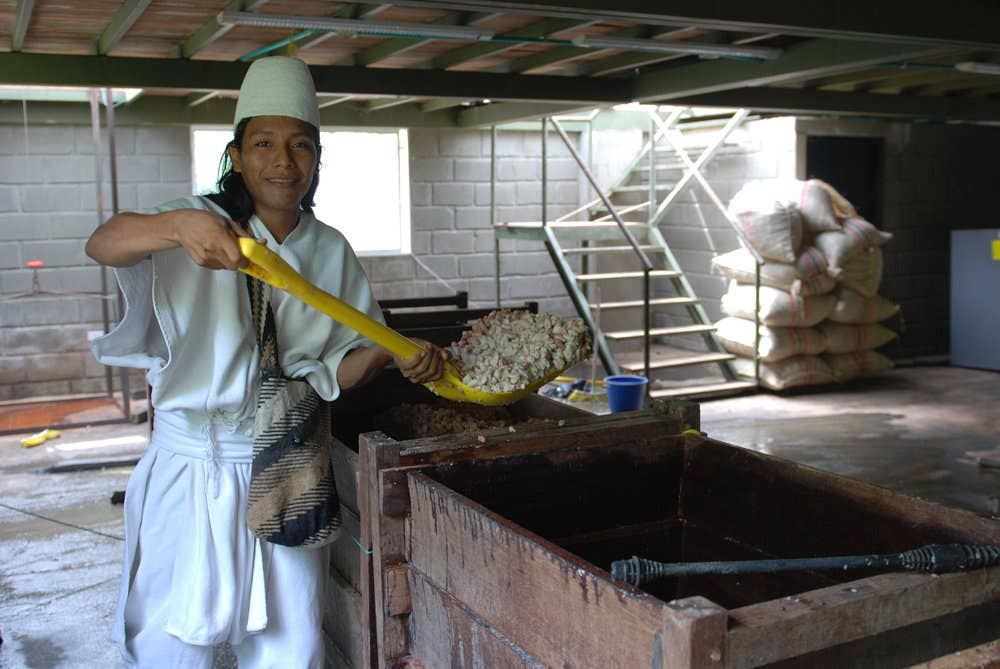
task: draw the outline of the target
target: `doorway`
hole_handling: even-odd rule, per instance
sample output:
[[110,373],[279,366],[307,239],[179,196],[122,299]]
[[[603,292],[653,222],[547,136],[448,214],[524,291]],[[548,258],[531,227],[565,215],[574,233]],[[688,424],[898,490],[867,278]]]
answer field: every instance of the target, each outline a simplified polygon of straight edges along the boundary
[[806,144],[806,177],[820,179],[830,184],[852,203],[860,215],[877,227],[881,227],[883,210],[884,138],[867,137],[808,136]]

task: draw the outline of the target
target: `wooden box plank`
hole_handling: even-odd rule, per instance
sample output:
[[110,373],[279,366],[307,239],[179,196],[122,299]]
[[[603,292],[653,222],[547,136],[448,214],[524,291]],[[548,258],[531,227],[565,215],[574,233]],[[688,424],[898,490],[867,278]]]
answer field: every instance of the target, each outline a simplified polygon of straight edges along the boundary
[[412,567],[469,607],[473,614],[483,619],[501,634],[513,637],[524,650],[548,666],[572,665],[585,657],[589,666],[651,667],[664,662],[666,605],[649,596],[635,595],[603,578],[594,568],[542,540],[511,525],[508,521],[420,474],[410,474]]
[[928,620],[936,619],[961,610],[1000,599],[1000,567],[960,573],[936,575],[911,573],[888,573],[730,611],[731,627],[729,631],[727,656],[733,668],[753,667],[808,653]]
[[345,504],[341,504],[342,529],[339,536],[331,545],[331,564],[338,572],[356,591],[360,592],[360,573],[362,557],[362,550],[358,543],[361,535],[360,528],[360,520],[357,514],[348,508]]
[[357,515],[359,511],[358,500],[358,477],[359,471],[358,454],[339,440],[335,439],[333,444],[332,457],[336,487],[339,501]]
[[362,615],[362,603],[360,593],[338,572],[331,567],[328,585],[328,606],[324,622],[324,629],[336,648],[328,649],[328,659],[336,666],[351,666],[357,668],[364,667],[364,639],[361,627],[358,623]]
[[410,626],[410,651],[425,667],[483,667],[517,669],[544,669],[545,665],[477,616],[454,597],[429,581],[425,576],[411,569],[409,578],[412,604],[419,620]]

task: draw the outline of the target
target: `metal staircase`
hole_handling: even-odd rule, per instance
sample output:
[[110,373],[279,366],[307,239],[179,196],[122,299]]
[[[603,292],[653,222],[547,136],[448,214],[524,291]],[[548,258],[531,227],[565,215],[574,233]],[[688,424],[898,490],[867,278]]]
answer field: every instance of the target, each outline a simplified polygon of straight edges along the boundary
[[[718,138],[695,161],[664,163],[668,150],[676,151],[667,140],[685,109],[672,109],[665,120],[658,115],[650,127],[646,144],[615,184],[603,192],[556,118],[543,119],[543,138],[552,125],[599,197],[555,220],[547,220],[543,203],[543,221],[497,223],[495,229],[496,238],[542,240],[577,310],[593,332],[595,348],[608,374],[637,373],[650,378],[650,397],[695,397],[736,392],[756,387],[756,383],[738,378],[728,362],[736,357],[723,349],[712,323],[658,227],[670,206],[693,179],[702,179],[698,170],[706,164],[746,115],[742,110],[731,117]],[[681,368],[708,367],[706,374],[715,374],[719,379],[683,384],[656,383],[661,377]],[[661,342],[698,334],[705,351],[692,351],[674,347],[668,354],[652,356],[654,339]],[[689,323],[654,328],[654,309],[659,313],[683,308]],[[632,324],[612,329],[603,327],[609,319]],[[639,342],[643,359],[637,360],[635,342]],[[661,175],[673,178],[660,182]],[[543,139],[543,166],[546,152]]]

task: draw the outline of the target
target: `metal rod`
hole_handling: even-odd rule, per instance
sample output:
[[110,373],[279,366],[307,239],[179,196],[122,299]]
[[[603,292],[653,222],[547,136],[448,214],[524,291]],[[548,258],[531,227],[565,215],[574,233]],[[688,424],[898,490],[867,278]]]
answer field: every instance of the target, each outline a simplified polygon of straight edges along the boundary
[[496,199],[495,195],[496,185],[496,149],[497,125],[491,126],[490,145],[490,224],[494,234],[495,275],[496,295],[496,307],[499,308],[501,303],[501,290],[500,279],[501,271],[500,248],[500,240],[496,233]]
[[[542,224],[547,227],[549,223],[547,211],[547,135],[548,131],[547,124],[549,119],[544,115],[541,121],[541,200]],[[554,119],[552,123],[557,123]]]
[[[748,114],[747,109],[740,109],[731,118],[713,144],[706,148],[694,163],[695,171],[699,169],[712,158],[728,136],[735,130]],[[670,205],[683,190],[695,175],[689,168],[671,191],[660,204],[653,221],[658,223]]]
[[760,386],[760,357],[759,353],[760,335],[760,297],[762,261],[755,259],[755,285],[754,334],[753,362],[754,366],[754,380],[756,385]]
[[[104,223],[103,178],[103,161],[101,149],[101,138],[98,89],[90,89],[89,94],[89,99],[91,115],[91,130],[95,164],[96,203],[98,226]],[[100,264],[101,292],[102,297],[101,304],[104,333],[108,333],[110,329],[110,317],[108,303],[108,286],[107,267]],[[110,366],[104,366],[107,397],[113,397],[113,391],[112,370]]]
[[640,259],[644,270],[653,270],[653,265],[632,234],[608,197],[600,187],[592,173],[587,167],[560,124],[556,119],[551,122],[574,159],[600,197],[605,206],[612,215],[627,240]]
[[[110,171],[110,189],[112,204],[112,215],[116,215],[119,211],[117,170],[116,163],[115,124],[115,115],[112,89],[108,88],[105,91],[105,116],[108,139],[108,151]],[[122,411],[126,420],[131,419],[130,392],[128,368],[119,366],[119,383],[122,396]],[[117,311],[119,320],[124,317],[125,307],[122,292],[116,281]]]
[[665,563],[636,557],[611,563],[612,578],[638,587],[644,583],[664,578],[704,575],[726,575],[756,573],[777,573],[786,571],[868,569],[876,568],[918,571],[938,574],[982,568],[1000,564],[1000,545],[931,544],[902,553],[828,557],[683,563]]

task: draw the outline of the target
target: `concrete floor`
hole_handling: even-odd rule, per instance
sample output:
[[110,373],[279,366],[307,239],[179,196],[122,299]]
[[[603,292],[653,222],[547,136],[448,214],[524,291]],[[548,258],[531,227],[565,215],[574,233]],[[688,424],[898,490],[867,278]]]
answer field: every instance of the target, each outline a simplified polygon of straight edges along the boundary
[[[702,403],[702,428],[715,438],[985,515],[1000,516],[1000,470],[977,467],[978,456],[1000,457],[1000,373],[942,367],[914,367],[895,370],[877,379],[816,391],[780,395],[764,393]],[[117,592],[122,545],[122,506],[110,504],[111,493],[125,488],[129,467],[51,474],[38,473],[38,469],[82,458],[135,458],[145,449],[146,425],[116,425],[65,430],[59,439],[33,449],[22,449],[19,436],[0,436],[0,635],[0,668],[9,669],[115,668],[123,666],[107,635]]]

